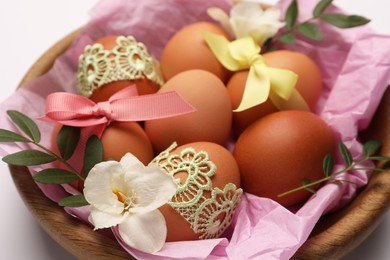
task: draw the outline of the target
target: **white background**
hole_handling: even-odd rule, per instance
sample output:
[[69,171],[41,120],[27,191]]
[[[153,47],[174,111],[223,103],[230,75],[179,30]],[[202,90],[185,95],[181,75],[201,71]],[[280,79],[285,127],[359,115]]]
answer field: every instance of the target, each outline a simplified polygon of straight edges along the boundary
[[[12,93],[28,69],[47,49],[64,36],[86,23],[89,17],[88,12],[99,0],[73,0],[61,1],[39,0],[15,0],[9,1],[1,0],[0,6],[0,102]],[[1,202],[0,221],[0,258],[9,260],[20,259],[39,260],[54,259],[58,260],[74,258],[70,255],[48,236],[35,221],[25,207],[15,188],[6,165],[0,162],[0,198]],[[378,32],[390,34],[389,2],[383,0],[379,1],[365,0],[337,0],[333,2],[352,13],[363,15],[372,19],[371,26],[375,28]],[[390,214],[387,214],[385,219],[376,231],[358,248],[345,259],[362,259],[381,260],[390,259]],[[268,0],[262,2],[272,3],[276,1]]]

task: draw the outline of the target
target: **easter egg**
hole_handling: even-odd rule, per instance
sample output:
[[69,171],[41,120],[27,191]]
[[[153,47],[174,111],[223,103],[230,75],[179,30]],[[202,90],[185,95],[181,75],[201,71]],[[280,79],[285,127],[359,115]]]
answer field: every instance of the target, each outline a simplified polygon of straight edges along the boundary
[[[322,78],[320,70],[316,63],[311,58],[304,54],[297,52],[285,50],[278,50],[263,54],[264,62],[268,67],[288,70],[297,74],[298,78],[295,88],[300,94],[306,102],[309,108],[313,109],[316,105],[322,90]],[[233,113],[233,128],[235,133],[240,134],[253,122],[262,117],[271,113],[279,111],[269,98],[266,102],[243,111]],[[241,102],[249,72],[248,70],[245,70],[234,73],[227,84],[227,89],[231,99],[233,109],[237,108]]]
[[119,161],[126,153],[130,152],[136,157],[145,165],[146,165],[153,159],[154,155],[152,145],[148,137],[142,127],[138,123],[134,122],[113,122],[108,126],[107,126],[102,135],[101,140],[103,144],[104,152],[104,160],[113,159]]
[[136,41],[134,37],[130,36],[124,36],[110,35],[97,40],[93,45],[86,46],[84,53],[80,56],[77,77],[77,89],[78,93],[89,98],[95,102],[99,102],[108,100],[110,96],[122,89],[131,85],[136,84],[139,95],[151,94],[156,92],[163,82],[158,62],[150,55],[145,45]]
[[214,142],[224,146],[230,134],[232,117],[232,109],[230,100],[225,86],[221,80],[212,73],[202,70],[188,70],[178,74],[165,83],[161,88],[158,93],[162,93],[171,91],[175,91],[185,100],[194,107],[197,111],[189,114],[173,117],[149,121],[145,122],[145,130],[151,141],[156,152],[160,152],[168,147],[172,142],[176,142],[180,145],[193,142],[201,141]]
[[308,198],[311,194],[309,191],[303,190],[281,197],[277,197],[280,194],[301,186],[305,180],[315,181],[324,177],[322,167],[324,157],[328,154],[332,154],[334,147],[334,141],[332,129],[318,116],[310,112],[302,111],[295,111],[291,110],[272,113],[258,120],[250,126],[241,134],[236,143],[233,153],[239,167],[241,175],[242,188],[246,192],[262,197],[270,198],[278,202],[284,206],[291,206],[301,202]]
[[208,71],[219,77],[224,83],[228,80],[230,73],[217,59],[208,46],[205,41],[202,34],[203,31],[211,32],[229,38],[228,34],[218,25],[208,22],[197,22],[187,26],[178,31],[168,42],[164,48],[162,55],[160,59],[162,72],[165,80],[167,81],[177,74],[186,70],[199,69]]
[[215,238],[220,236],[230,224],[241,197],[242,191],[240,188],[240,176],[237,164],[230,151],[219,145],[208,142],[196,142],[177,147],[173,145],[155,158],[152,162],[157,164],[165,170],[168,174],[172,174],[178,185],[178,189],[176,193],[170,201],[159,209],[166,221],[167,229],[167,236],[166,241],[180,241]]

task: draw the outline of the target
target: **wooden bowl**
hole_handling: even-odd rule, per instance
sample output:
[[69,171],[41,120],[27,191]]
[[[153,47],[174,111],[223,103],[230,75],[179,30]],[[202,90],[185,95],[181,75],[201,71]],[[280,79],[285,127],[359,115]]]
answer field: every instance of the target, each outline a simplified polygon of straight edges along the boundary
[[[304,244],[295,254],[294,259],[334,259],[341,258],[357,246],[377,227],[388,208],[390,197],[390,174],[374,174],[367,186],[359,191],[359,195],[346,207],[335,213],[322,217],[316,226],[308,240]],[[129,259],[129,254],[124,251],[115,240],[94,231],[88,226],[67,214],[63,209],[48,199],[35,184],[26,168],[22,167],[10,166],[11,175],[24,202],[31,213],[49,235],[68,251],[79,259]],[[381,154],[389,156],[390,152],[390,90],[384,96],[380,106],[368,130],[362,134],[362,138],[375,138],[381,140],[383,145]],[[48,71],[56,58],[67,49],[80,31],[76,31],[63,39],[50,49],[33,65],[19,85],[23,85]]]

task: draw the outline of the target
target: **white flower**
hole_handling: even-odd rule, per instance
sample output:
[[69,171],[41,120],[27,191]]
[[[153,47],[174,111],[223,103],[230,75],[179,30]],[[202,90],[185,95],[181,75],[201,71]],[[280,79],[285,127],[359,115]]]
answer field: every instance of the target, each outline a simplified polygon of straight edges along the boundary
[[113,161],[107,161],[95,165],[89,173],[85,181],[84,194],[86,199],[90,204],[90,222],[98,229],[112,227],[118,225],[118,230],[121,237],[128,245],[142,251],[150,253],[155,252],[161,249],[165,242],[167,230],[165,220],[158,208],[168,202],[176,192],[177,186],[172,176],[168,175],[165,171],[156,165],[150,165],[146,167],[135,157],[128,152],[119,162]]
[[263,10],[259,3],[242,1],[233,6],[230,12],[230,18],[222,9],[216,8],[209,8],[207,11],[210,17],[211,17],[215,20],[220,22],[222,27],[228,32],[235,36],[237,39],[248,36],[253,37],[258,44],[261,45],[269,38],[273,37],[277,33],[279,29],[285,26],[285,23],[280,21],[280,10],[276,8],[272,7]]

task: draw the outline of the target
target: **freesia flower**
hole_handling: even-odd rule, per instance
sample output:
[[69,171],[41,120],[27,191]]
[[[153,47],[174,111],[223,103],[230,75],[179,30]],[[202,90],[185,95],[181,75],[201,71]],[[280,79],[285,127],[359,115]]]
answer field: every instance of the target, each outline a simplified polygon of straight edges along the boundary
[[118,225],[118,231],[122,239],[130,246],[139,250],[150,253],[155,252],[161,249],[165,242],[167,232],[165,220],[158,208],[168,202],[176,192],[177,186],[172,176],[156,165],[150,165],[146,167],[135,157],[128,152],[119,162],[115,161],[106,161],[95,165],[89,173],[85,181],[84,192],[85,198],[90,204],[90,221],[96,229],[113,227]]
[[280,21],[280,10],[276,8],[272,7],[263,10],[259,3],[256,2],[242,1],[233,6],[230,12],[230,18],[221,8],[209,8],[207,11],[210,17],[219,22],[224,29],[236,37],[236,39],[248,36],[253,37],[258,44],[261,45],[269,38],[273,37],[277,33],[279,29],[285,26],[285,23]]

